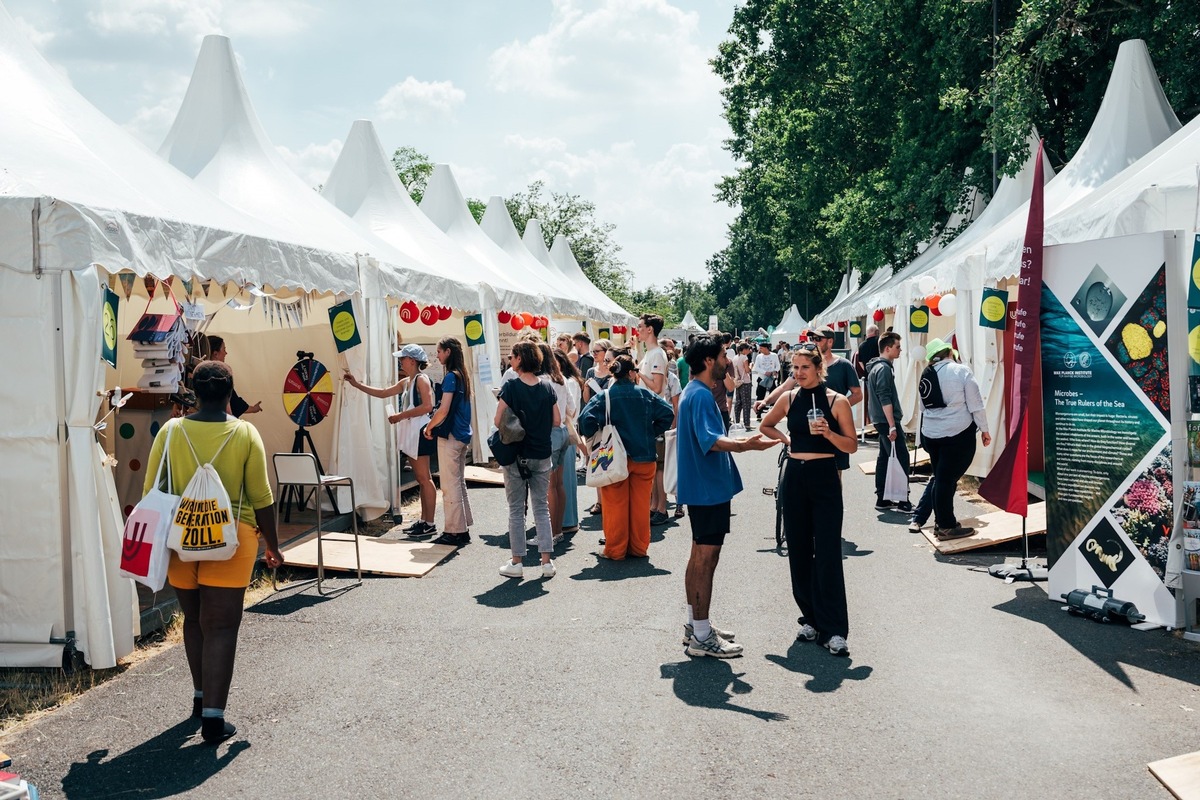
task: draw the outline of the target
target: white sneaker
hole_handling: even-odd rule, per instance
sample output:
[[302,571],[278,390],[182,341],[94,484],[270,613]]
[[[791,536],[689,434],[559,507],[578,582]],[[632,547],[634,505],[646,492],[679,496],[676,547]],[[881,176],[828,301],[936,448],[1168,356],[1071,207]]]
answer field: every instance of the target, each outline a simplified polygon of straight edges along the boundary
[[813,642],[818,638],[818,631],[811,625],[803,622],[800,627],[796,637],[796,641]]
[[507,561],[499,570],[500,575],[510,578],[523,578],[523,564],[519,563],[514,563]]
[[[731,643],[737,638],[735,632],[722,630],[714,626],[710,626],[712,631],[720,638]],[[682,643],[685,645],[689,644],[694,632],[694,625],[685,622],[684,627],[684,635]]]
[[556,568],[554,562],[550,560],[541,565],[542,571],[542,577],[545,579],[553,578],[556,574]]
[[849,656],[848,643],[844,637],[835,635],[831,637],[825,646],[833,655],[842,657]]
[[709,656],[723,659],[741,656],[744,648],[740,645],[720,638],[715,632],[711,632],[708,637],[702,641],[692,636],[686,649],[686,653],[690,656]]

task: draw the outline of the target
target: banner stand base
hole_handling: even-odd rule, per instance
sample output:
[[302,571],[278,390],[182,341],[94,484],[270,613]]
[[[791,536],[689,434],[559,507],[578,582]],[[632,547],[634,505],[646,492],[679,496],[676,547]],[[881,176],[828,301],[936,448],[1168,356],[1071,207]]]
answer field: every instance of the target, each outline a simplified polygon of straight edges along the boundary
[[1023,561],[1021,565],[1009,564],[999,564],[989,567],[988,573],[994,577],[1003,579],[1007,582],[1021,580],[1034,582],[1048,580],[1048,568],[1028,564]]

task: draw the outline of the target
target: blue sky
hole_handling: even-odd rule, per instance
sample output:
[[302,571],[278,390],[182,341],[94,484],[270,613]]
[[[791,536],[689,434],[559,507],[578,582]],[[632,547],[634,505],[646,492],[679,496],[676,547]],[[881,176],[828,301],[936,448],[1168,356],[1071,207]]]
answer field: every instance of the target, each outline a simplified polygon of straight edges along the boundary
[[728,28],[735,0],[526,0],[457,2],[269,0],[1,0],[46,56],[92,103],[156,150],[177,112],[203,35],[220,32],[231,37],[252,102],[269,136],[291,166],[312,186],[325,181],[353,119],[373,119],[386,149],[408,144],[453,167],[465,193],[475,196],[508,195],[540,177],[551,190],[574,192],[596,202],[600,219],[617,225],[616,236],[639,287],[679,277],[706,281],[705,259],[721,247],[734,211],[713,201],[714,183],[734,167],[721,145],[729,130],[720,115],[719,83],[707,65]]

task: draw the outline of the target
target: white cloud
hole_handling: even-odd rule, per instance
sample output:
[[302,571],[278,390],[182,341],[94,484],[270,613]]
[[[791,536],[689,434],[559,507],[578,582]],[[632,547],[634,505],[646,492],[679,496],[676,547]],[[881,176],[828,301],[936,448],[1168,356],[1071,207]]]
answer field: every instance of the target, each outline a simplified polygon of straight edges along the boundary
[[39,49],[43,49],[54,41],[56,35],[55,31],[50,30],[46,31],[38,29],[34,24],[22,17],[16,17],[14,20],[19,31],[23,35]]
[[323,144],[311,143],[298,150],[293,150],[283,146],[276,146],[276,150],[291,170],[297,174],[305,183],[314,188],[325,183],[343,147],[343,142],[337,138]]
[[307,29],[315,19],[317,12],[311,3],[291,0],[159,0],[102,0],[87,12],[86,18],[95,31],[104,36],[131,36],[156,39],[177,37],[189,43],[197,42],[205,35],[217,33],[260,38],[284,38],[293,36]]
[[425,120],[433,116],[450,115],[454,109],[465,101],[466,93],[457,87],[450,81],[437,81],[427,82],[421,81],[410,75],[401,82],[394,85],[376,102],[376,110],[383,119],[396,119]]
[[189,77],[181,74],[166,74],[147,78],[143,84],[139,93],[139,100],[142,104],[124,125],[127,130],[152,149],[157,150],[165,138],[180,108],[189,83]]

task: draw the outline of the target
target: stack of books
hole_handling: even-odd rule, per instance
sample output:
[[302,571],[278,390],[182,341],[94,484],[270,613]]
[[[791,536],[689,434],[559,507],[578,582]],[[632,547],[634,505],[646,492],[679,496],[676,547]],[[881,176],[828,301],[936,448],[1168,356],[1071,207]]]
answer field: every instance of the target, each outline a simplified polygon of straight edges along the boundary
[[187,332],[181,314],[147,314],[142,316],[127,338],[133,343],[134,356],[142,361],[143,373],[138,382],[138,388],[146,392],[170,394],[178,391],[183,378]]

